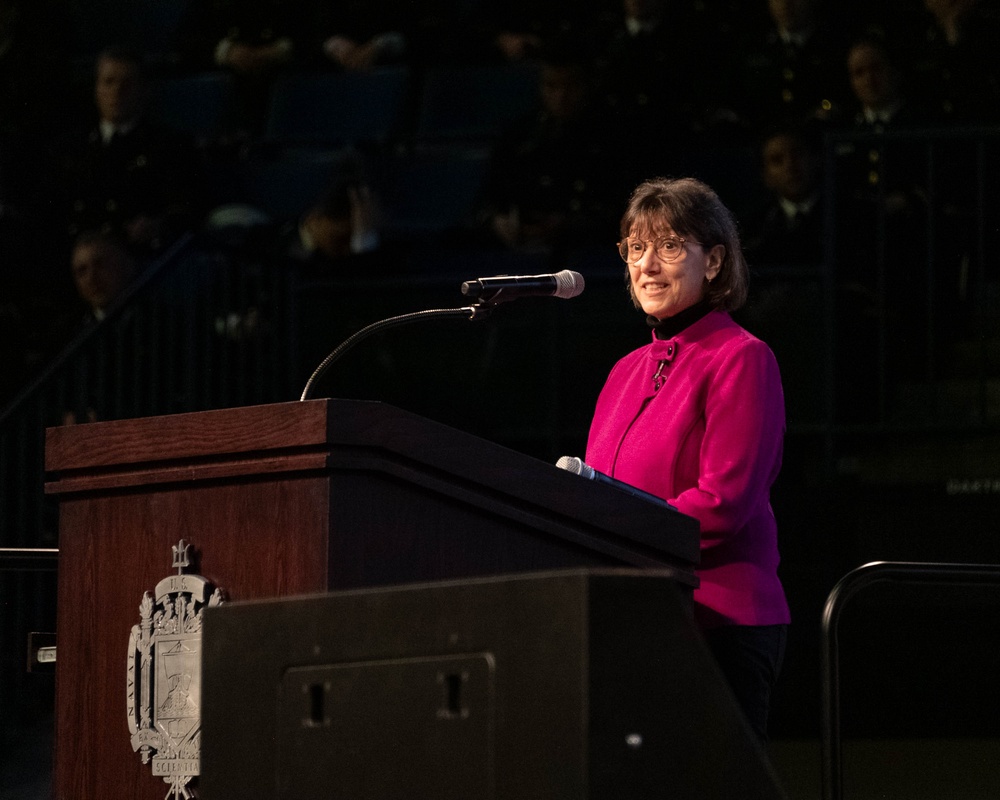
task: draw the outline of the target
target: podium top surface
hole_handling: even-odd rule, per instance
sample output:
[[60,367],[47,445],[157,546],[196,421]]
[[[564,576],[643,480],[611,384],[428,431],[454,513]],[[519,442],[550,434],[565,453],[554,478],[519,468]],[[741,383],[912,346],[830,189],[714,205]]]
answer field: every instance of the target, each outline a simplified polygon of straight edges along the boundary
[[111,492],[180,483],[187,487],[200,481],[227,481],[294,474],[335,474],[339,471],[358,470],[386,473],[404,480],[444,486],[467,502],[530,509],[537,515],[622,536],[655,553],[664,551],[693,565],[700,558],[698,521],[671,508],[637,498],[609,485],[592,482],[548,463],[402,409],[376,401],[321,399],[50,428],[46,432],[46,493],[56,495]]

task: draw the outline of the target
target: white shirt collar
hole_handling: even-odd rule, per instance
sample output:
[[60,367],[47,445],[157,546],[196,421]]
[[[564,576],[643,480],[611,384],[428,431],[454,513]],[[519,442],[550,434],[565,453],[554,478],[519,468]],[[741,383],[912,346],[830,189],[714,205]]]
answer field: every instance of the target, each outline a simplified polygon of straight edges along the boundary
[[784,213],[788,219],[792,219],[798,214],[807,214],[813,209],[817,201],[816,197],[813,196],[804,201],[797,203],[786,198],[779,198],[779,202]]
[[659,23],[656,21],[643,21],[633,17],[626,17],[625,22],[625,27],[630,36],[634,37],[644,33],[650,33],[656,30]]
[[897,101],[888,105],[878,109],[866,107],[862,111],[865,121],[870,124],[882,123],[885,124],[890,123],[892,118],[898,112],[902,105],[902,101]]
[[803,47],[808,41],[813,32],[812,28],[796,31],[792,31],[785,29],[779,29],[779,35],[782,41],[786,44],[790,44],[796,47]]
[[102,143],[108,144],[114,134],[126,135],[136,127],[136,120],[124,124],[116,125],[109,121],[101,119],[99,123],[99,129]]

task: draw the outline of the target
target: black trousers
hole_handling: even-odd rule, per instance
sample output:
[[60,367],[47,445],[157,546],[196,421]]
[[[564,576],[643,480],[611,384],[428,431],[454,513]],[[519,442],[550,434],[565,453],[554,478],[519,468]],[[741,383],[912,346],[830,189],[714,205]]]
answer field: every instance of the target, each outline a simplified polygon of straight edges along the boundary
[[787,625],[757,626],[730,625],[711,629],[704,632],[705,639],[722,672],[729,684],[748,722],[762,743],[767,741],[767,728],[771,693],[780,673],[787,639]]

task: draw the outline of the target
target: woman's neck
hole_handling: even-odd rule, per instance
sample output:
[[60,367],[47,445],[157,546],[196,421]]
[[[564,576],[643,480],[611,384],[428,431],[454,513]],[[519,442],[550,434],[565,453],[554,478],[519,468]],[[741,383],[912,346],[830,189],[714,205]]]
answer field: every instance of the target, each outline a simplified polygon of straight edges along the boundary
[[647,316],[647,322],[654,331],[656,337],[660,339],[670,339],[709,313],[712,309],[708,299],[703,299],[694,305],[687,308],[670,317],[659,319],[651,316]]

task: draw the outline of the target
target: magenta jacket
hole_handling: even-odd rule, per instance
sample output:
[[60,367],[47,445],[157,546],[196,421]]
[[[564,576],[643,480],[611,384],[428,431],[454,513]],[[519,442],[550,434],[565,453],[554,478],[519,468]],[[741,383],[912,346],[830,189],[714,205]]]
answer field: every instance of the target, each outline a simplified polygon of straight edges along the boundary
[[728,624],[767,625],[790,622],[789,610],[777,572],[779,561],[776,524],[768,497],[781,465],[785,421],[783,393],[777,362],[768,346],[735,323],[727,313],[713,310],[670,340],[657,340],[625,356],[614,366],[599,396],[584,460],[595,469],[665,499],[681,512],[699,520],[701,527],[700,587],[694,592],[696,621],[705,628]]

